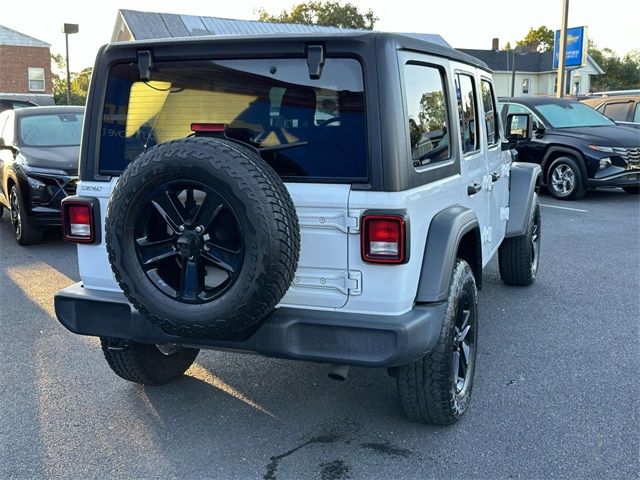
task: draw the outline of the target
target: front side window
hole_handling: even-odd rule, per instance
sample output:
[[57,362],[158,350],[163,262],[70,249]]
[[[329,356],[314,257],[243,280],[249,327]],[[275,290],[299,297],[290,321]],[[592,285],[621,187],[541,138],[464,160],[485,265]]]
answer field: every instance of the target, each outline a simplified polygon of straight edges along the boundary
[[506,113],[502,109],[503,115],[503,121],[505,121],[508,114],[530,114],[532,117],[532,125],[533,129],[543,128],[544,125],[533,111],[523,105],[510,103],[512,104],[507,104],[507,109]]
[[478,121],[478,117],[476,108],[477,102],[477,96],[473,77],[466,74],[457,74],[457,85],[458,103],[460,119],[462,148],[464,153],[469,153],[479,150]]
[[635,110],[633,122],[640,123],[640,103],[637,103],[635,106]]
[[44,68],[28,67],[28,82],[30,91],[45,91],[45,77]]
[[23,146],[76,146],[80,144],[83,119],[83,114],[79,113],[62,113],[58,114],[44,114],[24,116],[19,117],[19,130],[20,144]]
[[327,58],[320,79],[310,79],[306,59],[292,59],[202,60],[194,61],[156,62],[150,81],[140,81],[136,64],[114,65],[109,74],[100,139],[100,172],[118,173],[146,149],[158,144],[192,135],[191,123],[225,124],[225,136],[255,147],[282,178],[333,179],[367,179],[367,165],[364,93],[362,69],[358,61],[351,59]]
[[422,166],[445,160],[450,158],[450,150],[447,101],[444,91],[443,73],[436,67],[408,63],[405,67],[405,92],[407,104],[409,137],[410,141],[412,159],[414,166]]
[[482,94],[482,100],[484,112],[488,143],[489,146],[493,146],[499,143],[500,138],[497,117],[496,103],[492,85],[489,81],[483,79],[481,82]]

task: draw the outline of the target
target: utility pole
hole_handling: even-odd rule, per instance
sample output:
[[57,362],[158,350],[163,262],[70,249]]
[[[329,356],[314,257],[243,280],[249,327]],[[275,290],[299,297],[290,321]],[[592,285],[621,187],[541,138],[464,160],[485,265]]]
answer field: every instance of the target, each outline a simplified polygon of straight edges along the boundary
[[65,23],[62,30],[65,35],[66,51],[66,72],[67,94],[67,105],[70,105],[70,96],[71,86],[70,77],[69,54],[69,45],[68,38],[69,34],[78,33],[80,27],[76,24],[69,24]]
[[558,63],[557,88],[557,97],[560,98],[564,97],[565,91],[565,62],[567,38],[567,29],[569,5],[569,0],[563,0],[562,24],[560,32],[560,43]]

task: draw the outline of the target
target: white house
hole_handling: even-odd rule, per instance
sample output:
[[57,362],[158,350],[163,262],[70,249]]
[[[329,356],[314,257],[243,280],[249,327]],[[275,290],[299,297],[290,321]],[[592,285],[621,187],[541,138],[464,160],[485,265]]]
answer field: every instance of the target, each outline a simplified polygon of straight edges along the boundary
[[[515,80],[514,96],[529,95],[555,95],[557,91],[557,71],[553,69],[553,51],[548,51],[543,53],[533,52],[515,55],[515,65],[516,69]],[[458,49],[461,51],[471,55],[485,62],[494,71],[494,83],[497,96],[504,97],[511,96],[512,74],[514,55],[512,51],[469,49]],[[565,92],[572,95],[583,95],[591,91],[591,77],[605,73],[591,57],[587,55],[587,61],[585,66],[578,68],[568,69],[568,79]]]

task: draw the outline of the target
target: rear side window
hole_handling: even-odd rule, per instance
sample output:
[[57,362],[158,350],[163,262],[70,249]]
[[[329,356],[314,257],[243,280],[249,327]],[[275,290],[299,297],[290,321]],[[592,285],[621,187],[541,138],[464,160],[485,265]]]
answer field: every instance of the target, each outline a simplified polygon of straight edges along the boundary
[[334,179],[367,180],[367,166],[364,93],[361,65],[355,59],[327,58],[320,79],[310,79],[306,59],[273,59],[181,61],[155,63],[151,81],[140,81],[136,64],[116,65],[110,72],[105,101],[100,142],[100,173],[119,174],[133,159],[152,146],[191,135],[191,123],[226,124],[226,136],[255,147],[281,177],[296,179]]
[[420,166],[442,161],[450,158],[450,149],[447,101],[444,91],[444,76],[442,71],[435,67],[408,63],[405,67],[405,91],[408,115],[408,126],[412,158],[414,166]]
[[474,80],[472,76],[465,74],[457,74],[456,77],[459,110],[461,130],[461,137],[463,153],[470,153],[479,150],[479,140],[478,131],[479,125],[476,107],[477,103],[477,97]]
[[626,121],[628,117],[627,117],[631,104],[627,102],[618,102],[614,103],[609,103],[604,106],[603,114],[613,120],[618,121]]
[[481,82],[482,94],[482,99],[488,143],[489,146],[493,146],[499,143],[500,138],[497,117],[496,103],[492,85],[489,81],[483,79]]

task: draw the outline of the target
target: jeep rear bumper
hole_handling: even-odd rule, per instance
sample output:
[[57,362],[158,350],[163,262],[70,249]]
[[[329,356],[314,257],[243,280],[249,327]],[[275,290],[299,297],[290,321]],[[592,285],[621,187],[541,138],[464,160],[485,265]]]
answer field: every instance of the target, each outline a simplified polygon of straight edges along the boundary
[[433,349],[439,336],[447,303],[421,304],[403,315],[392,316],[361,314],[287,308],[278,308],[251,337],[243,341],[224,341],[179,337],[166,334],[135,309],[121,293],[85,289],[79,282],[58,292],[55,297],[55,310],[59,322],[72,332],[83,335],[111,337],[145,343],[157,344],[172,343],[201,348],[256,353],[274,357],[318,362],[375,367],[393,367],[413,362]]

